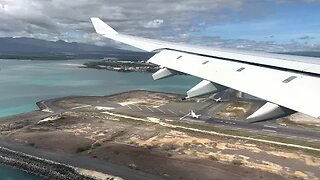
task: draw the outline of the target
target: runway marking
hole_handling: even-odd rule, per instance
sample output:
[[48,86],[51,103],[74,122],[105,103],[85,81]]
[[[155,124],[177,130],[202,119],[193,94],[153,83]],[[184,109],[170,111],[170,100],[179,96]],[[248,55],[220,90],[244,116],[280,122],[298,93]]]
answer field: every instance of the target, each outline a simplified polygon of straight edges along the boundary
[[90,107],[92,105],[82,105],[84,106],[80,106],[72,108],[70,109],[72,110],[79,109],[87,107]]
[[163,113],[166,114],[165,111],[164,111],[159,108],[155,108],[157,109]]
[[180,118],[179,120],[181,120],[190,115],[190,113],[189,113],[185,115]]
[[168,110],[168,111],[176,115],[178,115],[178,114],[169,109]]
[[127,105],[127,106],[130,110],[134,110],[130,107],[132,106]]
[[152,112],[154,112],[151,108],[147,107],[146,108]]
[[314,139],[307,137],[299,137],[301,140],[310,141],[314,140]]
[[141,108],[136,105],[133,106],[137,107],[141,112],[142,110],[142,108]]
[[266,129],[262,129],[262,131],[270,132],[275,133],[277,133],[277,131]]
[[[196,132],[204,133],[212,135],[216,135],[225,137],[236,138],[240,139],[253,141],[265,143],[274,144],[289,147],[299,148],[302,149],[313,150],[319,152],[320,152],[320,148],[317,148],[306,146],[296,144],[286,143],[274,141],[263,139],[256,138],[229,134],[217,132],[211,130],[211,131],[188,127],[175,125],[169,124],[165,122],[161,121],[156,121],[158,122],[153,122],[160,125],[166,127],[177,129],[181,129],[188,130]],[[120,117],[129,118],[134,120],[147,122],[151,122],[152,121],[142,118],[138,118],[125,115],[108,112],[102,112],[116,117]]]
[[319,140],[313,139],[309,140],[307,141],[309,142],[317,142]]
[[237,124],[234,122],[224,121],[225,124],[229,124],[233,125]]
[[275,129],[277,129],[277,127],[276,126],[264,125],[262,126]]
[[259,133],[261,131],[253,130],[248,130],[248,132],[255,133]]
[[178,111],[183,114],[188,114],[182,111]]

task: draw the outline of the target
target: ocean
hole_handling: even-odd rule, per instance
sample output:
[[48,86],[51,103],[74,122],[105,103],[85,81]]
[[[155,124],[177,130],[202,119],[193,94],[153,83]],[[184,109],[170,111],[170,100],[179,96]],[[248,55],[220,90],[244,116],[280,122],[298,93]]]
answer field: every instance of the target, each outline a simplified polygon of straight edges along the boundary
[[[58,97],[80,95],[106,95],[138,89],[178,93],[185,94],[185,92],[200,81],[200,79],[193,77],[181,75],[157,81],[153,81],[150,73],[134,72],[127,73],[93,69],[79,68],[78,66],[84,63],[92,60],[41,61],[20,60],[0,60],[0,117],[3,117],[20,113],[28,112],[37,109],[36,102],[41,100]],[[24,179],[40,179],[37,177],[15,169],[0,165],[0,179],[20,180],[22,176]]]

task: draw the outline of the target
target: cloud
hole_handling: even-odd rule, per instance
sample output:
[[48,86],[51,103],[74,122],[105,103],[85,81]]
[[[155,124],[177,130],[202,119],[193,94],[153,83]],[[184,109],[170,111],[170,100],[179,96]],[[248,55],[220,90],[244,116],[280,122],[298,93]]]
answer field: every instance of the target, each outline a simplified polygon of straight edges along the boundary
[[219,36],[196,36],[190,35],[186,36],[184,35],[180,35],[181,39],[182,40],[177,42],[186,42],[192,44],[200,45],[204,45],[210,47],[214,47],[232,49],[237,49],[250,51],[251,50],[269,52],[287,52],[310,51],[319,51],[320,47],[320,45],[318,44],[307,43],[307,44],[294,41],[286,43],[279,43],[272,40],[273,39],[263,41],[259,41],[244,39],[229,39],[223,38]]
[[[193,23],[189,19],[215,19],[214,12],[218,11],[222,8],[228,7],[232,7],[236,8],[239,4],[238,0],[215,0],[208,2],[204,0],[197,1],[195,0],[178,0],[173,2],[166,0],[151,1],[147,3],[142,0],[133,1],[129,0],[117,1],[119,0],[93,0],[89,1],[83,0],[72,1],[58,0],[42,1],[44,0],[31,0],[27,1],[23,0],[0,0],[0,12],[1,28],[0,36],[19,36],[44,37],[40,34],[47,34],[47,38],[54,37],[78,41],[90,41],[90,39],[85,39],[70,37],[66,36],[72,32],[77,32],[93,38],[91,42],[97,40],[94,36],[89,34],[94,34],[92,26],[89,20],[90,17],[95,16],[99,17],[109,23],[114,27],[122,32],[130,34],[143,35],[149,37],[153,37],[161,32],[161,36],[167,36],[175,33],[186,32]],[[146,31],[150,28],[159,28],[164,27],[156,31]]]
[[[95,16],[99,17],[121,32],[151,38],[159,38],[166,39],[174,34],[187,33],[197,20],[201,18],[202,22],[213,22],[225,8],[237,9],[242,4],[237,0],[215,0],[208,2],[205,0],[183,0],[171,1],[165,0],[151,1],[147,3],[143,0],[132,1],[130,0],[93,0],[89,1],[85,0],[70,1],[60,0],[52,0],[48,1],[38,0],[14,0],[0,0],[0,19],[1,23],[0,30],[0,36],[18,36],[41,38],[49,40],[55,40],[60,39],[68,41],[72,41],[92,43],[101,45],[105,44],[118,45],[120,44],[105,39],[95,33],[89,20],[90,17]],[[202,24],[201,28],[206,28]],[[75,32],[79,35],[74,36]]]
[[304,36],[297,38],[300,40],[311,40],[316,39],[316,37],[308,36]]
[[160,19],[156,19],[151,21],[150,21],[145,24],[144,27],[147,28],[159,28],[164,22],[164,20]]
[[277,2],[282,3],[292,3],[301,2],[304,3],[302,2],[311,3],[320,2],[320,0],[276,0]]
[[[89,20],[89,18],[94,16],[99,17],[107,22],[117,30],[124,33],[150,38],[161,39],[179,42],[185,42],[222,47],[254,48],[259,47],[258,42],[236,39],[232,40],[213,37],[198,37],[193,34],[216,24],[229,23],[245,21],[254,21],[269,15],[272,9],[269,4],[264,1],[238,0],[177,0],[173,1],[167,0],[148,1],[142,0],[89,0],[76,0],[71,1],[61,0],[52,0],[48,1],[38,0],[0,0],[0,36],[20,36],[40,38],[50,40],[64,40],[91,43],[101,45],[110,44],[119,46],[119,44],[105,39],[95,33]],[[271,43],[262,42],[261,44],[276,47],[275,42]],[[273,0],[277,3],[280,2],[284,4],[286,0]],[[214,40],[217,42],[211,42],[208,40]]]

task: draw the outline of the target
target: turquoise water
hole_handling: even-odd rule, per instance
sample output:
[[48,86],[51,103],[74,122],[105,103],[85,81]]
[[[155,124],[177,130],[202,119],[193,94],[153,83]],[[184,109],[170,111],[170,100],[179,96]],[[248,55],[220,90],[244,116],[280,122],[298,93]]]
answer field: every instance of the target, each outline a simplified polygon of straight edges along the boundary
[[16,169],[5,166],[0,166],[0,179],[3,180],[40,180],[44,178],[39,177],[34,176],[36,175],[29,174],[23,171],[16,170]]
[[[107,95],[120,92],[139,89],[161,91],[167,92],[184,93],[201,80],[188,76],[177,76],[157,81],[152,80],[151,74],[147,73],[139,73],[135,72],[129,73],[123,73],[110,71],[79,68],[76,66],[89,60],[55,61],[32,61],[10,60],[0,60],[0,117],[31,111],[37,109],[35,103],[41,100],[63,96],[84,95]],[[35,176],[27,174],[21,171],[4,166],[0,166],[0,179],[20,180],[21,179],[40,179]]]
[[151,74],[147,73],[139,73],[135,72],[129,73],[123,73],[110,71],[78,68],[77,65],[87,61],[83,60],[61,61],[53,61],[49,62],[43,61],[30,61],[8,60],[0,60],[0,117],[31,111],[37,108],[35,102],[45,99],[64,96],[75,95],[106,95],[114,93],[137,89],[153,90],[171,92],[184,93],[200,80],[187,76],[179,76],[157,81],[152,80]]

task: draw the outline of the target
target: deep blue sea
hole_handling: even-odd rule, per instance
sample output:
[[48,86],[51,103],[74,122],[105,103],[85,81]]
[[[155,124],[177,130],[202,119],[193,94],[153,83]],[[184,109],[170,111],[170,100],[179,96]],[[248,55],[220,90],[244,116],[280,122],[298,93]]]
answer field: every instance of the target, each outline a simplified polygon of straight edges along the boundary
[[[46,61],[12,60],[0,60],[0,117],[31,111],[37,109],[35,103],[38,101],[51,98],[74,95],[105,95],[132,90],[140,89],[180,93],[184,94],[187,90],[200,81],[199,79],[188,76],[175,76],[170,78],[157,81],[152,80],[151,74],[138,72],[124,73],[112,71],[78,68],[78,66],[91,60]],[[16,180],[25,179],[40,179],[36,177],[17,170],[0,165],[0,179]]]

